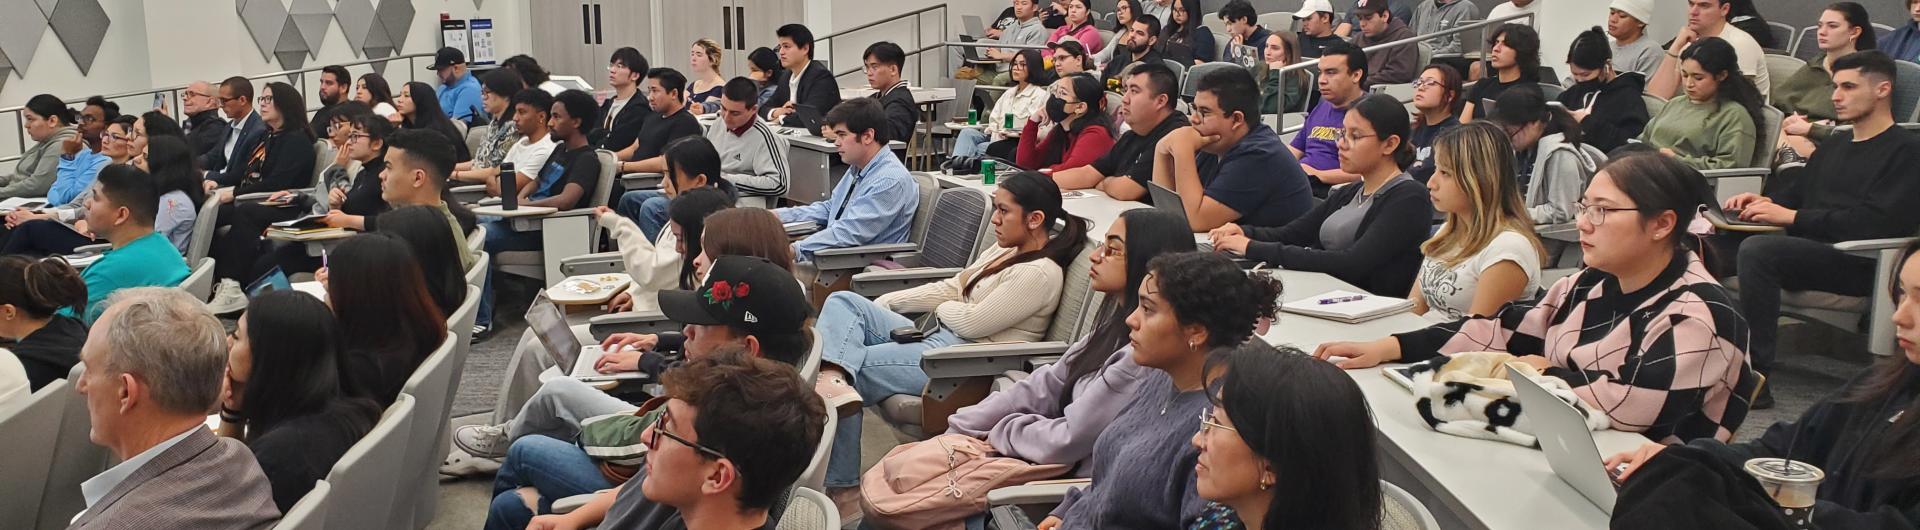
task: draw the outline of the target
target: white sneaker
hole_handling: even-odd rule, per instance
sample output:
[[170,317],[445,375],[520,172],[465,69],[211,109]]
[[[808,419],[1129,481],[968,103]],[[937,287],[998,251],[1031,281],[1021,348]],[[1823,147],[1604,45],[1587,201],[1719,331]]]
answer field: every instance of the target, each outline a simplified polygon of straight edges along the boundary
[[215,287],[212,301],[207,304],[209,310],[216,315],[221,315],[239,312],[247,308],[248,300],[240,285],[233,279],[221,279]]
[[440,474],[455,478],[485,477],[496,474],[501,465],[499,460],[473,456],[458,450],[454,450],[447,457],[440,468]]
[[453,440],[456,447],[471,455],[484,458],[505,458],[509,443],[506,425],[467,425],[458,427],[454,433]]

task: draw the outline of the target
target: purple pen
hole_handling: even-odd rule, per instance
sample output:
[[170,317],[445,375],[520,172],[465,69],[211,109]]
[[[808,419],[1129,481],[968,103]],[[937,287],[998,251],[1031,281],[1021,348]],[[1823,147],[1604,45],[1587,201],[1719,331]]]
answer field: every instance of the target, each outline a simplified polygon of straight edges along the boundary
[[1365,298],[1365,295],[1354,295],[1350,296],[1322,299],[1317,301],[1317,305],[1329,305],[1348,302],[1361,300]]

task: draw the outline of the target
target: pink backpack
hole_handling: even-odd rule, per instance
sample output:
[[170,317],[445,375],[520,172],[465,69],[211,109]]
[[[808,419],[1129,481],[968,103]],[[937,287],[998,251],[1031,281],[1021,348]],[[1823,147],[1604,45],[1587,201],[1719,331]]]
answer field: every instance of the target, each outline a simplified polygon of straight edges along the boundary
[[986,497],[990,490],[1059,476],[1071,470],[1066,464],[1034,464],[1017,458],[1000,456],[986,441],[960,434],[944,434],[925,441],[897,446],[862,476],[861,490],[866,521],[879,529],[963,529],[965,518],[987,511]]

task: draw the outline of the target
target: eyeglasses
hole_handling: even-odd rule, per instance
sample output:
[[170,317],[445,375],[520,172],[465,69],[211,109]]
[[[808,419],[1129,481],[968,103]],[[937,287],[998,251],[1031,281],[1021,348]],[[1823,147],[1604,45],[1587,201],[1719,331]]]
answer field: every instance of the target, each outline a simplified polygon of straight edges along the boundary
[[215,97],[219,102],[223,104],[233,101],[238,100],[243,98],[237,96],[235,97]]
[[1109,243],[1100,246],[1096,251],[1096,255],[1103,259],[1117,259],[1125,257],[1124,243]]
[[270,95],[263,95],[258,98],[258,102],[266,104],[270,104],[274,102],[274,96]]
[[114,134],[111,133],[103,135],[104,139],[122,142],[128,141],[133,137],[130,135]]
[[1199,419],[1201,426],[1200,430],[1203,434],[1214,428],[1218,428],[1237,433],[1237,429],[1220,423],[1216,419],[1214,407],[1208,407],[1201,412]]
[[1365,131],[1360,131],[1349,128],[1339,136],[1337,145],[1354,145],[1365,139],[1378,137],[1374,133]]
[[347,137],[347,141],[350,142],[361,140],[370,139],[370,134],[355,132],[357,133],[350,133]]
[[659,436],[664,436],[672,440],[695,450],[714,459],[722,459],[726,457],[723,453],[683,438],[667,430],[667,426],[672,424],[671,411],[663,409],[662,413],[655,422],[649,431],[650,435],[645,441],[650,451],[656,449],[658,445],[657,441]]
[[1584,199],[1575,203],[1577,213],[1592,226],[1597,227],[1603,225],[1609,213],[1622,211],[1647,211],[1646,209],[1634,208],[1615,208],[1589,204]]
[[1439,80],[1429,79],[1418,79],[1412,83],[1414,88],[1417,90],[1429,87],[1438,87],[1443,85],[1443,82]]

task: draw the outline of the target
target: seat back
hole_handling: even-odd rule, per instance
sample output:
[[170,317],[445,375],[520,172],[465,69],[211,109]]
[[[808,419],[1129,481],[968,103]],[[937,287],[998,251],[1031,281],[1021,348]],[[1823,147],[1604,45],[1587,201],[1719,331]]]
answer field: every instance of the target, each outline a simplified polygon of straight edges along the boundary
[[[600,165],[601,171],[590,199],[592,207],[609,206],[612,200],[611,194],[614,184],[618,181],[620,160],[613,152],[603,149],[597,149],[596,154]],[[603,231],[594,223],[589,223],[589,243],[587,248],[591,251],[598,248]]]
[[180,287],[198,300],[208,301],[212,293],[214,280],[212,275],[215,262],[214,258],[202,258],[194,266],[188,277],[181,282]]
[[475,262],[472,268],[466,272],[466,279],[469,286],[477,287],[481,286],[485,278],[485,273],[490,263],[490,254],[483,252],[476,255]]
[[975,255],[983,229],[989,219],[991,202],[984,190],[970,187],[942,189],[925,237],[920,244],[920,265],[929,267],[958,268],[967,266]]
[[[1765,168],[1770,166],[1771,160],[1774,154],[1773,147],[1778,144],[1780,133],[1781,125],[1784,120],[1784,113],[1777,108],[1770,106],[1762,106],[1761,110],[1764,123],[1760,124],[1761,143],[1753,150],[1754,159],[1749,167]],[[1916,78],[1915,82],[1920,84],[1920,78]]]
[[35,525],[51,471],[64,408],[73,394],[66,380],[56,380],[30,395],[15,399],[0,408],[0,446],[9,448],[0,452],[0,475],[7,477],[0,481],[0,521],[7,521],[10,527],[31,528]]
[[184,257],[188,263],[197,263],[203,258],[208,256],[213,237],[216,233],[220,202],[217,197],[208,197],[200,206],[196,216],[190,237],[188,249]]
[[1241,67],[1235,64],[1224,62],[1209,62],[1192,66],[1188,73],[1188,77],[1192,82],[1185,83],[1181,89],[1183,98],[1190,100],[1194,97],[1197,81],[1210,73],[1215,71]]
[[837,506],[825,495],[813,489],[799,488],[794,490],[788,505],[782,514],[776,526],[777,530],[836,530],[842,527]]
[[321,530],[325,528],[327,504],[331,499],[331,486],[325,479],[316,482],[311,490],[286,512],[275,526],[273,530]]
[[1382,480],[1380,484],[1382,496],[1381,512],[1381,530],[1437,530],[1441,527],[1428,509],[1416,498],[1405,490],[1389,482]]
[[1651,94],[1642,93],[1643,101],[1647,109],[1649,117],[1654,116],[1659,114],[1666,104],[1668,100],[1656,96]]
[[413,483],[393,473],[403,464],[411,427],[416,415],[415,399],[403,392],[386,411],[370,432],[348,450],[332,467],[325,480],[340,491],[326,502],[327,528],[388,528],[396,493],[401,486],[412,487]]
[[470,153],[476,154],[480,151],[480,147],[491,136],[492,125],[483,125],[469,128],[464,137]]
[[1916,108],[1920,106],[1920,64],[1902,60],[1896,60],[1896,79],[1894,84],[1893,103],[1893,116],[1897,122],[1916,122]]
[[[84,508],[85,504],[79,485],[108,468],[110,457],[105,448],[90,442],[90,415],[84,399],[69,397],[64,404],[56,437],[52,445],[51,470],[43,488],[44,494],[39,503],[39,529],[52,530],[66,528],[67,522]],[[77,363],[69,372],[65,382],[77,381],[84,370],[84,363]],[[20,528],[33,528],[30,524]]]
[[824,483],[826,475],[827,462],[832,452],[832,444],[838,421],[837,414],[830,412],[825,415],[824,428],[807,466],[803,471],[796,485],[801,488],[811,488],[824,490]]
[[1091,320],[1097,318],[1097,296],[1091,290],[1090,274],[1092,253],[1103,246],[1104,242],[1090,238],[1085,247],[1081,249],[1063,273],[1064,279],[1060,299],[1044,339],[1050,341],[1073,342],[1081,337],[1085,328],[1091,328]]
[[1807,61],[1790,56],[1773,53],[1769,53],[1763,56],[1764,61],[1763,65],[1769,75],[1771,86],[1776,87],[1806,65]]
[[[1293,12],[1277,12],[1261,13],[1256,16],[1256,23],[1269,31],[1277,33],[1290,31],[1295,22],[1293,16]],[[1265,43],[1259,43],[1260,46],[1264,47]],[[1209,18],[1218,18],[1216,17],[1206,17]]]
[[1813,61],[1824,53],[1818,46],[1817,35],[1818,26],[1808,26],[1800,30],[1791,50],[1792,56],[1805,61]]
[[[1217,16],[1203,16],[1201,23],[1203,27],[1212,31],[1216,34],[1216,43],[1224,43],[1226,39],[1218,38],[1227,32],[1226,24],[1224,20]],[[1217,53],[1215,57],[1221,57]]]
[[[480,286],[473,284],[469,284],[465,298],[449,319],[449,329],[460,338],[459,344],[465,344],[471,337],[473,325],[477,315],[477,307],[480,297]],[[456,363],[456,374],[462,373],[464,368],[465,349],[456,344],[456,351],[460,353],[461,362]],[[477,269],[485,263],[484,255],[481,262],[475,265]],[[457,374],[455,380],[459,380]]]
[[1430,43],[1425,41],[1416,43],[1418,58],[1416,72],[1423,72],[1431,63],[1432,57],[1434,52]]
[[819,367],[822,361],[824,346],[824,342],[816,336],[811,342],[810,350],[797,367],[801,379],[809,384],[813,383],[817,375]]
[[915,242],[924,242],[933,216],[933,211],[937,204],[942,190],[937,177],[929,173],[916,172],[912,175],[918,187],[919,198],[910,229],[909,240]]
[[417,522],[430,521],[437,509],[439,495],[438,469],[447,447],[444,443],[438,444],[448,426],[454,370],[454,347],[460,337],[449,333],[447,340],[424,360],[404,384],[401,392],[415,399],[414,419],[409,430],[404,456],[395,476],[399,478],[389,528],[418,528]]
[[485,254],[484,249],[484,245],[487,234],[486,224],[476,224],[474,230],[467,235],[466,241],[469,252],[479,255]]
[[1163,59],[1163,63],[1176,75],[1176,86],[1183,86],[1186,81],[1189,68],[1190,65],[1186,62],[1173,59]]
[[1876,30],[1875,35],[1880,36],[1886,35],[1895,31],[1894,27],[1881,23],[1873,22],[1869,24]]
[[1543,95],[1547,101],[1555,101],[1565,89],[1557,84],[1543,82],[1538,84],[1541,90]]
[[[1119,120],[1118,114],[1122,102],[1122,98],[1120,94],[1113,92],[1106,92],[1104,96],[1106,111],[1110,120]],[[1117,138],[1120,129],[1116,126],[1111,129]]]
[[1792,26],[1780,22],[1770,21],[1767,24],[1775,46],[1766,50],[1769,53],[1785,53],[1790,50],[1794,49],[1793,43],[1793,38],[1796,32]]
[[324,172],[331,164],[336,154],[336,149],[328,139],[323,138],[316,141],[314,146],[315,154],[311,181],[307,188],[317,187],[322,181]]

